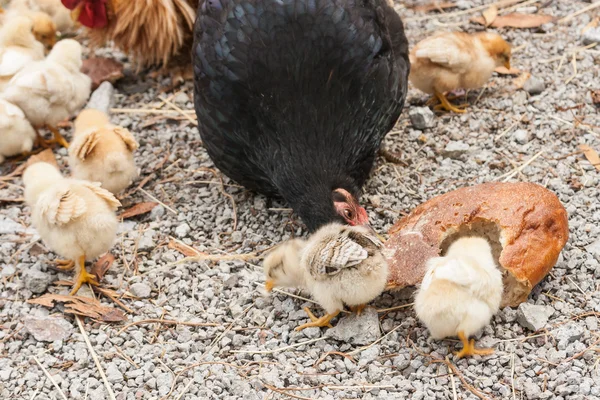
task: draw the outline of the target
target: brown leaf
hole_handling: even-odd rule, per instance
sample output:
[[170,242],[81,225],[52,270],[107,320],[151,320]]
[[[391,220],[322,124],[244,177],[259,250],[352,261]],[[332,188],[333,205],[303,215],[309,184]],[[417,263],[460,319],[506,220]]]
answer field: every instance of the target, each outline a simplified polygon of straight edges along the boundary
[[197,250],[192,247],[185,244],[181,242],[171,239],[168,244],[168,248],[176,250],[183,254],[184,256],[188,257],[192,257],[200,255],[205,255],[206,253],[201,252]]
[[485,26],[487,27],[491,25],[498,16],[498,11],[497,6],[493,5],[492,6],[485,10],[482,14],[485,21]]
[[110,268],[114,262],[115,258],[111,253],[107,253],[99,259],[94,264],[91,269],[92,274],[96,275],[98,281],[101,281],[106,273]]
[[107,81],[114,84],[117,80],[123,77],[123,65],[114,59],[102,57],[95,57],[84,60],[81,69],[82,72],[89,76],[92,80],[92,90],[96,89],[102,82]]
[[130,218],[150,212],[154,208],[159,204],[156,202],[141,202],[143,203],[138,203],[127,209],[123,211],[120,215],[121,218],[126,219]]
[[46,294],[37,298],[28,300],[28,303],[41,305],[45,307],[51,308],[55,307],[55,303],[64,303],[64,313],[78,315],[106,322],[121,322],[127,319],[124,313],[117,309],[107,306],[102,305],[98,300],[91,298],[79,296],[62,295],[54,294]]
[[449,8],[453,8],[457,6],[455,2],[440,2],[434,1],[424,5],[413,6],[409,8],[411,8],[416,12],[421,12],[425,13],[436,10],[441,10]]
[[587,160],[599,171],[600,171],[600,157],[598,154],[594,149],[587,145],[583,144],[579,145],[579,147],[581,151],[582,150]]
[[521,73],[521,70],[517,68],[511,67],[510,70],[503,66],[502,66],[495,68],[495,72],[496,72],[501,75],[517,75]]
[[[497,28],[509,27],[516,28],[536,28],[544,24],[552,21],[554,17],[550,15],[532,14],[512,13],[496,17],[490,26]],[[471,21],[482,25],[486,25],[486,20],[482,17],[472,17]]]
[[598,107],[599,105],[600,107],[600,89],[596,90],[590,90],[590,93],[593,104]]
[[525,71],[519,76],[513,80],[513,83],[517,89],[519,89],[523,88],[524,85],[531,76],[531,74],[529,72]]

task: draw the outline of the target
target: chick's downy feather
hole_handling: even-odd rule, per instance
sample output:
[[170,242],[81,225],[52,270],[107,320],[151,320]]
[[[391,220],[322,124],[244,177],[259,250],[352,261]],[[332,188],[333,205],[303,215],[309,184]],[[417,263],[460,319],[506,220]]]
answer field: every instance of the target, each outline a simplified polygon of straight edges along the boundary
[[23,177],[25,185],[25,199],[32,211],[32,223],[44,241],[50,248],[61,256],[71,260],[76,260],[84,254],[89,261],[109,250],[115,240],[118,223],[115,211],[120,205],[119,201],[108,191],[101,188],[99,183],[64,178],[53,165],[43,162],[30,165],[26,170]]
[[25,116],[21,109],[6,100],[0,99],[0,163],[3,162],[5,157],[12,156],[31,151],[36,137],[35,131]]
[[385,0],[293,0],[284,2],[273,0],[207,0],[200,4],[194,35],[195,108],[200,122],[199,129],[208,153],[218,168],[231,178],[249,188],[270,196],[283,197],[299,215],[311,230],[337,220],[331,197],[333,189],[342,188],[357,199],[368,176],[383,137],[394,125],[400,114],[406,94],[409,67],[407,43],[400,18]]
[[307,272],[306,285],[314,299],[330,314],[343,309],[344,304],[350,306],[365,305],[383,292],[387,281],[388,267],[386,260],[381,252],[382,244],[375,234],[368,228],[360,226],[354,227],[333,223],[321,228],[309,238],[302,252],[301,267]]
[[503,290],[502,276],[497,267],[491,252],[491,248],[486,239],[475,237],[457,239],[449,248],[446,255],[429,260],[426,274],[416,295],[415,302],[415,309],[418,317],[426,325],[434,339],[439,339],[456,335],[461,331],[468,337],[474,334],[488,324],[492,316],[498,311]]
[[415,45],[410,54],[411,66],[410,81],[420,90],[426,93],[432,94],[436,92],[442,93],[460,88],[467,89],[474,89],[482,87],[490,78],[496,67],[506,64],[510,61],[510,46],[497,34],[484,32],[475,34],[471,34],[460,32],[442,32],[425,39]]
[[0,96],[21,108],[33,126],[49,125],[55,127],[58,123],[71,116],[82,107],[90,94],[91,88],[91,81],[88,76],[80,72],[81,64],[81,45],[70,38],[59,42],[45,59],[30,64],[17,73],[9,82],[4,92]]
[[300,266],[301,252],[306,244],[305,240],[297,238],[286,241],[279,245],[269,253],[263,262],[263,266],[268,287],[267,291],[274,287],[285,287],[306,288],[306,271]]
[[108,116],[100,111],[92,109],[86,109],[79,114],[75,121],[74,139],[69,147],[69,160],[73,173],[73,177],[101,183],[103,188],[115,194],[127,188],[138,175],[138,171],[132,154],[139,146],[132,134],[124,128],[110,124]]

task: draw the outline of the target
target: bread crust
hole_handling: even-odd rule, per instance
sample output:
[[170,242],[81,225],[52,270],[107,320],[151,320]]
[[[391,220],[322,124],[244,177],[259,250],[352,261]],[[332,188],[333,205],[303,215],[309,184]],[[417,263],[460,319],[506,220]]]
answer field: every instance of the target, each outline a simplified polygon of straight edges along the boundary
[[540,185],[529,183],[487,183],[479,185],[462,188],[431,199],[397,222],[390,230],[390,238],[386,243],[389,267],[388,289],[398,289],[420,283],[425,273],[427,259],[443,254],[449,243],[460,236],[481,234],[497,244],[496,261],[503,271],[504,291],[502,306],[515,306],[526,300],[533,287],[543,279],[555,264],[561,251],[568,239],[568,223],[566,210],[554,194]]

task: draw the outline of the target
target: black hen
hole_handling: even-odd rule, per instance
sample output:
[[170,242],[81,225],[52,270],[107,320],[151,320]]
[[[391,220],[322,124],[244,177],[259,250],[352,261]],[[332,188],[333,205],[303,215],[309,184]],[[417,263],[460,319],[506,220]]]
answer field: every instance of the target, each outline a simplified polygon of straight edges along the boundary
[[406,96],[409,70],[408,46],[400,17],[385,0],[205,0],[200,5],[194,33],[195,107],[203,141],[215,165],[232,179],[249,188],[265,194],[284,198],[300,216],[311,231],[333,220],[353,225],[368,223],[367,214],[357,201],[361,188],[368,176],[384,135],[393,127],[399,116]]

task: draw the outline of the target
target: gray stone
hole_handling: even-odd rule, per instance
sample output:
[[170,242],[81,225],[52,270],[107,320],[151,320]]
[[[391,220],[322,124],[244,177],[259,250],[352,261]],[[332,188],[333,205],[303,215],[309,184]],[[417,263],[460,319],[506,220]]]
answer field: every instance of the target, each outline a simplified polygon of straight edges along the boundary
[[516,142],[520,144],[525,144],[529,142],[531,138],[531,135],[529,131],[523,129],[519,129],[514,132],[513,136],[514,136]]
[[5,367],[0,370],[0,380],[4,381],[8,381],[10,378],[13,368],[9,367]]
[[571,322],[558,328],[556,332],[555,336],[558,341],[557,348],[560,350],[565,350],[569,344],[577,340],[581,339],[585,331],[584,327],[574,322]]
[[124,378],[123,379],[123,375],[114,363],[110,362],[107,366],[105,373],[107,378],[109,382],[114,383],[122,382]]
[[537,384],[536,384],[532,382],[528,381],[523,384],[523,389],[528,400],[534,400],[539,399],[541,394],[541,390]]
[[182,106],[186,105],[190,100],[189,96],[184,92],[180,91],[174,96],[173,101],[176,104]]
[[359,366],[363,366],[367,365],[379,357],[380,351],[381,350],[379,345],[374,345],[370,347],[361,352],[360,355]]
[[470,147],[468,144],[462,141],[450,141],[445,147],[442,153],[443,156],[450,158],[458,158],[465,154],[465,153],[469,151]]
[[33,336],[35,340],[40,341],[52,342],[55,341],[66,340],[71,335],[72,329],[72,325],[62,317],[27,317],[24,321],[25,329]]
[[541,93],[545,90],[545,85],[543,80],[534,76],[531,76],[525,83],[523,87],[525,91],[526,91],[531,95],[537,95]]
[[525,328],[535,331],[544,328],[549,318],[555,312],[551,307],[540,305],[535,305],[527,303],[523,303],[519,305],[517,313],[517,320],[519,324]]
[[191,230],[190,226],[186,223],[182,223],[175,229],[175,233],[179,238],[183,238],[187,236]]
[[417,107],[409,109],[409,117],[412,124],[415,129],[423,130],[434,126],[434,122],[435,116],[433,112],[427,107]]
[[327,330],[327,335],[337,340],[353,344],[362,345],[369,344],[381,337],[381,333],[377,311],[371,307],[367,307],[360,316],[354,313],[343,318],[331,329]]
[[593,242],[585,247],[585,249],[589,254],[593,255],[596,259],[600,260],[600,239],[598,239]]
[[588,45],[594,43],[600,43],[600,27],[596,27],[588,29],[583,33],[582,38],[584,45]]
[[108,115],[112,106],[114,97],[114,88],[112,84],[107,81],[103,81],[100,85],[92,94],[86,106],[87,109],[93,109],[98,110]]
[[159,393],[161,396],[165,396],[170,391],[171,381],[172,379],[170,374],[168,373],[160,373],[156,378],[156,382]]
[[151,293],[151,287],[145,283],[141,282],[137,282],[139,283],[135,283],[130,286],[130,292],[135,296],[141,298],[146,298],[150,297]]
[[158,220],[162,218],[164,215],[166,211],[165,207],[161,205],[159,205],[155,207],[150,211],[150,219],[154,220]]
[[31,269],[26,271],[23,275],[23,278],[25,282],[25,287],[33,293],[37,294],[44,293],[48,287],[51,283],[53,279],[51,275],[35,269]]
[[148,251],[154,249],[155,245],[154,241],[154,237],[156,233],[154,230],[146,230],[140,238],[138,242],[138,250],[141,251]]

